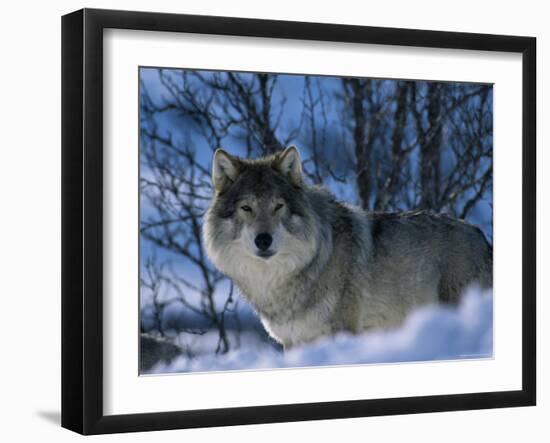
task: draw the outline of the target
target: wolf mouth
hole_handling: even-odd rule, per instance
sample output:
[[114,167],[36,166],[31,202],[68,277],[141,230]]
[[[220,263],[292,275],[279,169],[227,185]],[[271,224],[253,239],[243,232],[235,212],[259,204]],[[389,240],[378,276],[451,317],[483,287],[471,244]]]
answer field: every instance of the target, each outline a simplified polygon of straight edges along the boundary
[[262,258],[267,259],[275,255],[275,252],[267,251],[261,251],[256,253],[257,256]]

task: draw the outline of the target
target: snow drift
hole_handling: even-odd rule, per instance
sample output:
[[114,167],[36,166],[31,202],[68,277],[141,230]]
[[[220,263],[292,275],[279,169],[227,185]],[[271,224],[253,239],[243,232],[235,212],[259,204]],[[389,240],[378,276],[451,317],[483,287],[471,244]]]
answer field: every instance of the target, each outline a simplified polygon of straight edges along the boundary
[[493,302],[492,291],[483,291],[472,289],[466,293],[459,307],[431,305],[420,308],[411,313],[401,327],[391,330],[378,330],[359,335],[341,333],[331,337],[324,338],[310,344],[294,348],[284,353],[268,347],[261,349],[248,349],[244,346],[224,355],[203,355],[196,358],[181,356],[176,358],[169,363],[158,363],[146,373],[155,374],[185,372],[234,370],[363,364],[478,358],[491,358],[493,350]]

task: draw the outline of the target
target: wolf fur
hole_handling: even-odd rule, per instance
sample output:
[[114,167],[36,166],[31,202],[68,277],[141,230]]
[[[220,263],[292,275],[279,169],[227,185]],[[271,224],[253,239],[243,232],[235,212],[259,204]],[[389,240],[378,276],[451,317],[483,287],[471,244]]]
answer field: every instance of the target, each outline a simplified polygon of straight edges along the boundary
[[213,159],[212,176],[215,192],[203,224],[204,243],[209,257],[218,269],[232,279],[259,314],[268,333],[286,348],[341,331],[356,333],[372,328],[384,328],[398,325],[412,308],[422,304],[438,302],[456,303],[463,290],[469,285],[492,287],[492,248],[478,228],[448,216],[422,211],[403,213],[370,213],[338,201],[325,189],[307,184],[303,181],[300,156],[295,146],[271,156],[253,160],[235,157],[222,150],[216,151]]

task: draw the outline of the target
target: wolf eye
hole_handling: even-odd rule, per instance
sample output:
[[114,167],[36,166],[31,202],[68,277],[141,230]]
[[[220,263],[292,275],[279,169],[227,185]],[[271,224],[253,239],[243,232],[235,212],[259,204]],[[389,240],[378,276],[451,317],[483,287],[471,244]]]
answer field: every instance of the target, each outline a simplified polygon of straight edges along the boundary
[[280,203],[276,205],[274,209],[274,211],[277,211],[281,209],[284,205],[281,203]]
[[251,207],[247,205],[243,205],[242,207],[241,205],[241,209],[246,212],[250,212],[252,211]]

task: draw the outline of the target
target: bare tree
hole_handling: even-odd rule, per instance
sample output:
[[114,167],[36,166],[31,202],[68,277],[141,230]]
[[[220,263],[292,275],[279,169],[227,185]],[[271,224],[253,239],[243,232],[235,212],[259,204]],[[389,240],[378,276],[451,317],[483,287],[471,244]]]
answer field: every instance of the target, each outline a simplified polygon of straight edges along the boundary
[[490,99],[492,92],[491,85],[449,84],[434,82],[390,81],[363,79],[342,79],[342,94],[334,98],[342,100],[341,126],[348,128],[348,139],[353,148],[358,197],[362,207],[381,211],[423,209],[448,212],[465,219],[477,205],[486,198],[492,183],[492,103]]
[[381,188],[378,193],[375,205],[375,210],[387,210],[391,207],[398,196],[398,192],[403,185],[402,181],[403,167],[411,148],[404,149],[403,145],[406,126],[407,108],[407,97],[410,86],[407,82],[399,81],[396,85],[395,100],[396,104],[393,116],[393,127],[391,137],[391,160],[387,179],[383,180]]

